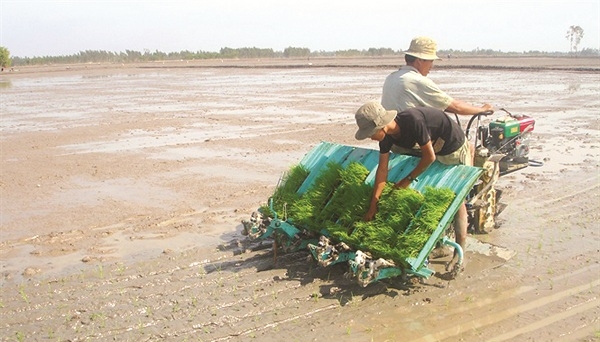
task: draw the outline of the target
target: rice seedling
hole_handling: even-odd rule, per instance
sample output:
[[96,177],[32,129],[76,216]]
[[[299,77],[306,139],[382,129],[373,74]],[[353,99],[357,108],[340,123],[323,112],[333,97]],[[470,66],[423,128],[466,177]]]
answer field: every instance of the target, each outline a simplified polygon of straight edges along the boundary
[[28,296],[25,291],[25,286],[24,284],[20,284],[19,287],[19,293],[22,299],[28,304],[30,303]]
[[395,189],[391,183],[386,184],[378,204],[378,211],[373,221],[366,222],[361,219],[368,208],[373,187],[365,182],[369,172],[364,165],[357,162],[349,163],[344,169],[340,164],[331,162],[322,169],[305,193],[299,195],[297,191],[308,176],[308,172],[301,166],[294,166],[285,176],[272,197],[274,210],[279,213],[287,212],[286,219],[297,227],[330,236],[335,242],[344,242],[352,248],[370,252],[374,258],[382,258],[392,260],[398,265],[407,265],[406,259],[416,257],[434,232],[443,216],[454,199],[455,193],[447,188],[426,187],[423,193],[410,189]]
[[125,266],[123,263],[117,263],[115,271],[116,271],[118,276],[123,276],[125,272],[126,267]]
[[101,265],[100,263],[97,267],[97,274],[100,279],[103,279],[104,277],[104,271],[102,263]]
[[348,165],[345,169],[339,171],[340,183],[329,201],[319,214],[319,220],[324,223],[333,223],[338,227],[343,228],[346,233],[355,221],[361,220],[361,216],[368,208],[372,187],[364,183],[369,171],[361,163],[353,162]]
[[19,341],[25,341],[25,334],[22,332],[21,331],[17,331],[15,334],[16,340]]
[[[289,171],[283,175],[272,197],[273,203],[273,210],[277,213],[283,213],[288,205],[293,203],[298,200],[300,196],[297,192],[310,173],[306,168],[301,165],[292,166]],[[274,214],[269,207],[270,206],[264,205],[259,210],[264,214],[274,218]]]
[[293,219],[295,224],[300,227],[303,227],[309,230],[318,232],[322,229],[320,219],[322,209],[326,206],[332,197],[334,192],[340,183],[340,177],[341,165],[334,163],[329,163],[326,168],[321,171],[307,192],[291,205],[289,214]]

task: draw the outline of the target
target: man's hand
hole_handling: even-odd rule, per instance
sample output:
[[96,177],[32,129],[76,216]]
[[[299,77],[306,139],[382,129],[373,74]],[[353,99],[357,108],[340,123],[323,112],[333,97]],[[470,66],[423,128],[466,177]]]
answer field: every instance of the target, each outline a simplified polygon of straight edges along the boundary
[[487,104],[485,104],[480,107],[484,110],[481,111],[489,111],[494,112],[494,109],[492,105],[485,103]]
[[367,222],[373,220],[375,215],[377,212],[377,207],[373,207],[375,208],[369,208],[369,211],[364,215],[363,220]]

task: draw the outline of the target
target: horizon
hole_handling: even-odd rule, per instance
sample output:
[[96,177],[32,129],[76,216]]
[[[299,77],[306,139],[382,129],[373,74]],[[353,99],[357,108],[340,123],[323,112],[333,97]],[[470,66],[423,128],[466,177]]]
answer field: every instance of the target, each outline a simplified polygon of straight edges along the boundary
[[[128,51],[140,53],[147,53],[151,54],[155,53],[176,54],[184,52],[199,53],[212,53],[219,54],[221,49],[226,49],[230,47],[223,46],[217,51],[193,51],[189,50],[175,51],[162,51],[158,50],[150,51],[142,51],[130,49],[126,49],[122,51],[94,50],[81,50],[69,55],[26,56],[28,57],[15,56],[11,53],[11,58],[27,59],[44,58],[57,58],[75,56],[82,53],[89,52],[102,52],[111,53],[117,55],[125,53]],[[491,51],[496,53],[509,55],[512,54],[520,54],[525,55],[532,54],[555,55],[567,55],[572,53],[568,51],[509,51],[495,50],[482,48],[471,50],[460,50],[450,48],[446,49],[437,49],[438,54],[441,53],[450,51],[458,53],[462,53],[475,56],[484,56],[482,55],[476,55],[477,51],[487,52]],[[360,50],[355,49],[341,50],[309,50],[310,54],[316,53],[331,54],[338,52],[354,51],[365,52],[372,48],[377,49],[389,49],[393,51],[395,55],[404,55],[403,51],[385,47],[372,47]],[[275,53],[283,53],[286,48],[279,50],[266,47],[262,48],[256,47],[241,47],[235,49],[262,49],[271,50]],[[594,52],[600,56],[600,49],[593,49]],[[377,57],[394,56],[390,54],[389,55],[369,56],[370,57]],[[290,46],[289,48],[305,48],[303,47],[294,47]],[[598,57],[594,55],[589,55],[589,57]],[[581,53],[579,49],[576,53]]]

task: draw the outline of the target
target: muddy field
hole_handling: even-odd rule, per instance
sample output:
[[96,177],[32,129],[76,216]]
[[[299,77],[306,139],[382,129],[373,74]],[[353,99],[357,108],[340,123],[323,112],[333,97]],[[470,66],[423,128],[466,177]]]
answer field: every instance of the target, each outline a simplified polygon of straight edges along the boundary
[[379,98],[384,78],[397,67],[398,59],[340,60],[324,59],[303,61],[221,61],[156,63],[140,65],[81,65],[20,68],[0,74],[1,113],[0,226],[0,337],[2,341],[158,340],[181,341],[329,341],[596,341],[600,339],[600,209],[599,164],[600,62],[596,59],[456,59],[440,61],[429,76],[454,97],[478,104],[484,102],[535,118],[531,158],[544,164],[503,176],[498,183],[506,209],[498,216],[498,227],[486,235],[470,235],[466,271],[453,281],[444,276],[443,259],[432,260],[430,267],[437,272],[430,279],[394,278],[363,287],[345,278],[346,264],[320,269],[305,251],[274,257],[270,241],[250,242],[241,235],[241,221],[270,197],[280,176],[321,140],[376,149],[375,142],[354,140],[354,112],[362,103]]

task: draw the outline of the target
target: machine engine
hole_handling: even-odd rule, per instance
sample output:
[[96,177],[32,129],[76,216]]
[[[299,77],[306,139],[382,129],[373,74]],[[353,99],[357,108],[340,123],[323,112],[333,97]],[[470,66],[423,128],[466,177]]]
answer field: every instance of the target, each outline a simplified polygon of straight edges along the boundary
[[478,135],[483,147],[488,150],[488,155],[501,154],[505,156],[500,160],[500,174],[508,173],[528,166],[529,160],[529,133],[534,130],[535,120],[527,116],[518,116],[510,115],[496,120],[489,123],[489,126],[482,126],[478,127]]
[[520,115],[514,115],[503,109],[508,115],[491,122],[486,126],[481,124],[480,117],[493,114],[490,112],[484,112],[473,117],[469,122],[466,133],[468,137],[472,125],[476,119],[478,124],[476,131],[476,147],[474,165],[483,168],[484,172],[472,191],[472,195],[468,202],[470,228],[476,233],[484,233],[495,227],[495,218],[502,210],[499,200],[502,191],[495,189],[495,184],[500,176],[529,166],[529,136],[535,125],[535,120],[531,117]]

